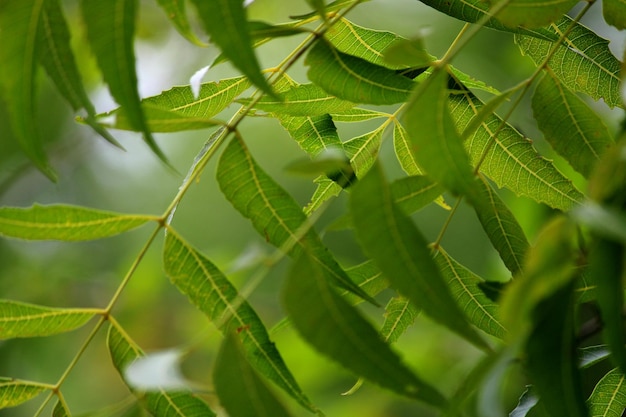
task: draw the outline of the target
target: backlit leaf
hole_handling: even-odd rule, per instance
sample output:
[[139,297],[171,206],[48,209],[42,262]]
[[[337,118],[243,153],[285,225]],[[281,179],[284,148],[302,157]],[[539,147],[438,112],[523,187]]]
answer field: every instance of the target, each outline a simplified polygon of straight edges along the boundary
[[[213,417],[216,415],[206,404],[190,391],[183,390],[175,391],[168,391],[161,389],[143,393],[133,391],[146,409],[155,416],[164,417]],[[143,351],[115,324],[111,324],[107,337],[107,346],[114,365],[120,375],[124,378],[126,368],[136,360],[144,356]]]
[[604,18],[607,23],[621,30],[626,28],[626,4],[621,0],[603,0],[602,5]]
[[267,94],[274,95],[272,89],[261,72],[260,67],[252,47],[252,40],[249,32],[245,8],[241,0],[215,0],[211,1],[191,0],[196,7],[204,28],[211,37],[211,41],[219,47],[223,55],[236,67],[257,87]]
[[[563,14],[568,12],[579,0],[561,0],[546,2],[535,0],[513,0],[508,3],[506,7],[498,13],[497,19],[507,26],[515,28],[519,27],[530,28],[540,28],[549,24],[560,18]],[[491,0],[489,2],[493,7],[498,1]]]
[[390,114],[368,109],[358,108],[354,108],[347,110],[340,113],[334,113],[332,116],[333,120],[337,122],[357,122],[375,119],[378,118],[389,118],[392,116]]
[[45,0],[35,1],[3,1],[0,5],[0,30],[4,39],[10,39],[0,50],[0,93],[5,102],[10,104],[7,109],[12,130],[22,149],[38,168],[43,173],[52,180],[56,181],[56,175],[50,166],[45,155],[37,127],[35,106],[35,77],[39,43],[37,39]]
[[226,148],[219,161],[217,173],[217,179],[222,192],[235,208],[245,217],[251,220],[256,230],[278,249],[286,245],[288,254],[293,257],[298,257],[304,250],[309,251],[315,260],[337,284],[367,299],[372,299],[353,283],[321,241],[316,232],[312,228],[305,229],[307,217],[295,200],[256,163],[239,137],[235,137]]
[[190,42],[198,46],[206,46],[206,43],[200,41],[191,28],[186,13],[186,2],[183,0],[157,0],[158,4],[162,8],[166,15],[179,33],[183,36]]
[[214,377],[215,389],[222,405],[231,417],[249,417],[253,416],[264,417],[289,417],[289,413],[270,390],[262,379],[248,362],[239,341],[235,335],[231,333],[226,336],[215,361]]
[[408,175],[413,176],[423,174],[419,166],[416,158],[414,152],[411,151],[411,144],[408,133],[399,121],[394,124],[393,138],[394,148],[398,160],[402,168]]
[[277,117],[281,124],[298,144],[308,155],[313,156],[319,155],[324,150],[330,148],[342,148],[342,144],[337,132],[337,129],[330,115],[326,114],[307,117],[298,117],[279,114]]
[[436,406],[443,406],[446,401],[439,392],[421,380],[402,364],[400,359],[381,338],[372,325],[353,307],[335,292],[324,276],[324,272],[314,261],[303,255],[294,265],[288,277],[283,299],[285,307],[295,327],[304,339],[321,353],[336,361],[353,372],[377,384],[406,396],[422,400]]
[[[146,98],[141,101],[145,114],[146,120],[152,130],[156,132],[172,132],[193,129],[200,129],[210,127],[220,123],[212,118],[231,104],[232,100],[248,88],[250,84],[245,77],[237,77],[201,84],[198,96],[194,96],[189,86],[182,86],[174,87],[158,95]],[[97,115],[104,119],[114,116],[114,121],[110,126],[114,128],[128,130],[136,130],[121,107],[108,113]]]
[[381,329],[380,334],[387,343],[392,344],[413,324],[419,313],[419,310],[407,299],[403,297],[394,297],[389,302],[385,308],[385,320]]
[[17,406],[35,397],[42,392],[48,389],[44,386],[29,382],[4,378],[0,378],[0,409]]
[[562,156],[579,172],[584,176],[588,178],[593,168],[602,155],[614,141],[605,124],[593,110],[582,100],[561,84],[552,71],[548,70],[541,81],[537,86],[532,100],[534,116],[545,138],[558,153]]
[[117,103],[123,108],[127,118],[134,129],[143,133],[144,139],[155,154],[165,162],[166,158],[155,142],[143,113],[137,88],[138,81],[135,66],[135,57],[133,43],[138,0],[113,0],[104,2],[97,0],[81,0],[82,15],[87,31],[87,37],[92,50],[96,58],[104,79],[108,86],[111,94]]
[[414,85],[413,81],[396,73],[389,69],[369,62],[356,56],[346,54],[336,49],[326,41],[321,38],[309,52],[304,62],[309,68],[307,74],[310,80],[330,94],[355,103],[364,103],[381,105],[399,103],[406,100]]
[[604,376],[596,385],[591,395],[587,401],[591,417],[621,417],[626,407],[626,377],[617,369],[613,369]]
[[43,337],[74,330],[82,326],[91,318],[99,312],[98,310],[80,309],[66,309],[46,307],[14,301],[6,300],[0,300],[0,339],[22,338],[33,337]]
[[[581,24],[576,24],[567,39],[556,51],[548,63],[549,67],[566,88],[572,91],[585,93],[597,100],[601,97],[611,107],[623,105],[620,93],[621,77],[621,63],[611,52],[609,48],[609,42]],[[544,61],[552,46],[552,42],[525,36],[516,36],[515,40],[523,54],[528,55],[537,66]],[[550,27],[557,35],[562,33],[570,26],[572,19],[564,17]]]
[[32,240],[46,240],[79,241],[98,239],[113,236],[138,227],[149,221],[157,220],[156,216],[140,215],[127,215],[75,206],[59,205],[42,206],[35,205],[29,208],[4,207],[0,208],[0,236],[4,236]]
[[484,341],[468,324],[467,319],[456,303],[432,256],[426,240],[408,217],[402,213],[393,200],[390,188],[386,182],[379,165],[375,165],[368,175],[355,185],[350,197],[350,209],[358,239],[367,255],[373,259],[392,285],[426,314],[436,321],[454,331],[479,347],[487,347]]
[[[346,269],[346,271],[352,281],[373,297],[389,287],[389,284],[373,261],[369,260],[362,263]],[[363,301],[362,299],[346,291],[342,293],[344,299],[355,305]]]

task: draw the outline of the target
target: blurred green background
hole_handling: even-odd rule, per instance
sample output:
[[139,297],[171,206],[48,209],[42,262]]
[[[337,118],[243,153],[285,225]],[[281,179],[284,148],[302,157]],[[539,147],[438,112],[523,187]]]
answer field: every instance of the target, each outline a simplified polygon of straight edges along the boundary
[[[0,206],[29,206],[33,204],[66,203],[128,213],[161,214],[169,204],[194,158],[211,131],[155,135],[178,173],[168,170],[147,148],[138,134],[112,131],[127,151],[123,152],[94,136],[90,129],[74,122],[74,114],[40,72],[38,126],[60,180],[55,185],[34,169],[19,151],[9,131],[5,110],[10,103],[0,103]],[[152,229],[147,227],[106,240],[84,243],[28,242],[0,239],[0,297],[56,307],[105,307]],[[193,345],[192,353],[182,365],[187,378],[210,388],[210,375],[221,336],[195,308],[169,283],[161,268],[160,239],[149,251],[113,313],[135,341],[147,352]],[[272,249],[230,205],[220,193],[214,180],[215,160],[179,206],[173,225],[241,288]],[[288,326],[272,336],[307,395],[329,416],[431,416],[432,410],[366,384],[352,396],[340,396],[354,384],[356,377],[310,350]],[[212,46],[204,49],[192,46],[176,33],[154,1],[142,0],[136,45],[140,95],[144,97],[186,83],[197,69],[209,64],[218,53]],[[397,350],[420,376],[435,383],[443,392],[451,394],[480,355],[471,346],[421,317],[397,345]],[[347,17],[358,24],[410,37],[425,33],[428,52],[442,57],[463,24],[412,0],[374,0],[358,7]],[[96,320],[76,332],[47,338],[0,341],[0,376],[55,383],[77,352]],[[102,330],[87,350],[62,390],[74,415],[82,415],[124,400],[130,395],[111,365]],[[533,73],[530,61],[520,56],[511,35],[483,30],[454,61],[453,65],[503,91]],[[287,174],[284,167],[304,154],[274,119],[247,118],[240,131],[260,164],[304,206],[315,188],[310,179]],[[468,206],[463,205],[445,236],[443,246],[456,259],[484,278],[503,281],[509,278]],[[98,111],[108,111],[116,106],[103,87],[93,59],[85,44],[76,1],[65,1],[65,10],[72,23],[76,56]],[[345,194],[335,201],[317,225],[325,241],[345,267],[364,260],[351,232],[324,229],[345,212]],[[249,299],[269,328],[284,316],[279,302],[281,285],[288,262],[283,260],[257,287]],[[250,17],[276,23],[309,11],[305,1],[258,0],[249,7]],[[531,240],[550,210],[503,192]],[[304,38],[278,39],[260,48],[259,57],[266,68],[275,65]],[[448,213],[434,204],[415,215],[415,221],[430,239],[436,238]],[[544,152],[554,158],[542,141],[526,104],[511,121]],[[381,157],[390,176],[400,175],[389,132],[385,136]],[[44,395],[19,407],[0,411],[0,416],[33,416]],[[376,127],[367,123],[338,126],[343,141]],[[209,70],[205,82],[237,75],[227,63]],[[599,103],[591,103],[603,111],[611,128],[616,129],[618,115]],[[375,323],[382,323],[384,310],[367,307],[363,309]],[[621,56],[622,40],[611,31],[600,34],[616,38],[614,54]],[[301,63],[289,73],[298,80],[306,81]],[[599,4],[586,22],[594,27],[600,18]],[[285,400],[295,415],[308,415],[290,400]],[[387,292],[379,297],[384,304],[391,294]],[[557,159],[557,164],[570,174],[571,170]],[[119,415],[110,410],[101,415]],[[209,391],[208,401],[216,401]],[[511,402],[518,392],[512,391]]]

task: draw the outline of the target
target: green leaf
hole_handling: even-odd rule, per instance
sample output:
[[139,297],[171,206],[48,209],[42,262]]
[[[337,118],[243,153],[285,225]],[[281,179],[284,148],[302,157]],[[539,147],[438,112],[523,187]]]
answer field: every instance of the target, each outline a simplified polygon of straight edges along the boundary
[[414,153],[411,151],[412,145],[408,133],[401,123],[399,121],[394,124],[393,137],[394,149],[398,160],[403,170],[410,176],[414,176],[422,174],[422,170],[420,168]]
[[295,259],[304,251],[309,251],[318,264],[332,277],[336,284],[357,294],[372,302],[371,298],[352,282],[325,246],[315,231],[307,226],[307,217],[295,200],[256,163],[239,137],[235,137],[226,148],[219,161],[217,172],[217,180],[222,191],[231,204],[245,217],[251,220],[256,230],[277,248],[287,248],[286,252]]
[[482,192],[479,198],[473,199],[471,203],[482,226],[494,247],[498,252],[506,267],[514,274],[518,273],[521,269],[529,244],[523,231],[516,218],[487,181],[482,178],[481,184]]
[[385,308],[385,320],[380,331],[381,336],[387,343],[392,344],[413,324],[419,313],[419,310],[407,299],[400,296],[391,299]]
[[52,181],[56,181],[56,175],[48,163],[37,127],[35,95],[35,77],[39,44],[38,39],[39,28],[44,7],[45,0],[34,1],[3,1],[0,5],[0,30],[4,39],[11,39],[0,50],[0,93],[7,109],[12,130],[22,149],[38,168],[43,173]]
[[434,61],[434,57],[427,53],[422,38],[417,38],[413,39],[403,39],[393,43],[389,47],[384,50],[384,58],[387,64],[400,67],[424,67],[428,66]]
[[[354,0],[335,0],[325,6],[326,11],[329,12],[336,11],[351,5],[356,1]],[[308,19],[316,16],[318,13],[314,11],[306,14],[291,16],[292,19],[301,20]],[[360,4],[371,0],[361,0]]]
[[36,305],[7,300],[0,300],[0,339],[22,338],[33,337],[43,337],[74,330],[82,326],[92,317],[100,312],[99,310],[89,309],[66,309],[45,307]]
[[343,147],[338,135],[336,127],[330,115],[325,114],[321,115],[306,117],[295,117],[281,114],[277,116],[281,124],[300,147],[303,150],[312,157],[318,155],[326,149],[333,148],[341,149]]
[[[130,389],[141,401],[145,409],[156,416],[163,417],[213,417],[216,415],[206,404],[190,391],[166,391],[162,389],[143,393],[136,392]],[[107,346],[114,365],[122,378],[124,378],[126,368],[136,360],[144,356],[143,352],[114,321],[111,325],[107,337]]]
[[[367,293],[373,297],[389,287],[389,284],[373,261],[369,260],[345,270],[352,281]],[[363,302],[362,298],[356,296],[346,291],[342,293],[342,297],[347,301],[354,305]]]
[[555,416],[587,417],[588,413],[584,403],[580,377],[575,354],[574,327],[574,306],[572,294],[573,285],[569,284],[559,289],[539,302],[533,309],[533,328],[529,335],[526,346],[527,358],[527,369],[534,387],[539,395],[548,415]]
[[35,205],[29,208],[0,207],[0,236],[4,236],[32,240],[46,240],[79,241],[98,239],[116,235],[140,226],[149,221],[158,220],[156,216],[140,215],[131,215],[121,214],[75,206],[61,205],[55,205],[45,206]]
[[48,389],[48,388],[42,385],[24,381],[10,379],[0,378],[0,409],[14,407],[34,398],[42,392]]
[[80,76],[70,44],[70,33],[59,0],[46,0],[39,28],[38,41],[40,45],[39,59],[42,65],[61,93],[75,111],[82,108],[86,109],[87,117],[83,120],[105,139],[116,146],[121,147],[117,141],[104,129],[95,122],[96,110],[87,95]]
[[603,10],[603,15],[606,22],[611,25],[616,27],[617,29],[622,30],[626,28],[626,4],[621,0],[603,0],[602,4]]
[[326,7],[325,0],[306,0],[309,5],[314,9],[321,18],[325,20],[327,19],[326,12]]
[[[506,124],[495,138],[494,134],[503,121],[494,114],[484,120],[479,129],[464,142],[473,165],[477,164],[486,152],[480,171],[495,182],[500,187],[505,187],[517,194],[526,196],[555,208],[566,211],[582,200],[583,196],[561,172],[549,161],[540,156],[534,148],[532,143],[511,126]],[[451,113],[457,129],[462,132],[471,122],[474,117],[481,112],[483,105],[481,101],[470,92],[460,95],[453,95],[449,97]]]
[[248,24],[250,36],[255,39],[260,39],[267,40],[279,37],[284,37],[296,35],[309,32],[306,29],[298,27],[293,23],[281,24],[275,25],[260,21],[249,21]]
[[270,96],[274,96],[274,92],[263,75],[253,49],[243,2],[239,0],[216,0],[210,1],[192,0],[197,10],[205,30],[211,37],[211,41],[219,47],[223,55],[237,68],[257,87]]
[[434,320],[454,331],[479,347],[483,348],[487,346],[483,339],[470,327],[465,316],[457,305],[437,266],[432,258],[427,242],[415,225],[401,211],[394,202],[390,189],[385,180],[380,165],[375,165],[368,175],[355,185],[350,197],[350,209],[358,239],[367,255],[375,261],[377,265],[389,280],[392,286]]
[[582,204],[574,208],[571,213],[572,217],[579,223],[586,226],[595,234],[600,237],[610,240],[626,244],[626,213],[614,207],[605,205],[601,205],[592,201],[587,201]]
[[426,176],[408,176],[395,181],[391,184],[391,193],[394,201],[403,212],[408,215],[413,213],[437,199],[443,192],[443,187],[436,183]]
[[[600,214],[600,217],[606,217],[605,220],[616,215],[623,216],[623,210],[620,209],[626,202],[624,198],[626,194],[626,162],[623,156],[626,151],[626,140],[622,139],[608,150],[597,165],[588,185],[588,194],[591,199],[600,204],[603,210],[599,210],[592,204],[589,206],[595,211],[594,215],[598,216],[601,211],[609,212]],[[616,207],[621,213],[613,213]]]
[[283,297],[283,303],[295,327],[304,339],[321,353],[336,361],[348,369],[372,382],[406,396],[422,400],[436,406],[443,406],[446,402],[445,398],[435,389],[422,381],[403,365],[400,359],[381,338],[372,325],[353,307],[336,293],[328,283],[323,270],[313,260],[304,255],[295,262],[288,277]]
[[386,128],[386,124],[382,124],[377,128],[372,131],[350,139],[343,143],[343,147],[350,160],[352,167],[359,178],[363,177],[375,163],[381,146],[384,132]]
[[[507,26],[514,28],[520,27],[529,28],[540,28],[549,24],[557,20],[564,14],[568,12],[572,7],[578,3],[578,0],[562,0],[546,2],[535,0],[511,0],[504,9],[498,13],[497,19]],[[492,7],[499,2],[495,0],[488,0]]]
[[[609,107],[622,106],[622,101],[620,92],[621,78],[621,63],[611,52],[608,45],[609,41],[598,36],[595,32],[580,24],[576,24],[566,40],[556,51],[548,63],[548,66],[565,87],[574,92],[582,92],[597,100],[602,97]],[[552,42],[545,41],[540,39],[522,36],[516,36],[515,40],[523,54],[528,55],[537,66],[544,61],[552,47]],[[550,28],[556,33],[561,33],[569,27],[572,20],[565,17]]]
[[450,257],[441,247],[435,259],[443,277],[446,281],[452,295],[457,305],[461,308],[472,324],[487,333],[500,339],[504,339],[507,332],[505,328],[500,321],[498,304],[485,295],[479,285],[485,281]]
[[[158,95],[146,98],[141,101],[147,122],[153,132],[174,132],[184,130],[206,128],[222,123],[211,118],[223,110],[240,94],[248,88],[250,84],[246,77],[237,77],[201,84],[198,97],[194,96],[189,86],[177,86]],[[122,107],[107,113],[99,114],[97,118],[104,119],[114,116],[115,120],[111,123],[110,127],[127,130],[136,130],[126,115]]]
[[71,417],[71,414],[65,403],[65,401],[61,399],[58,400],[53,410],[52,417]]
[[197,46],[203,47],[207,44],[198,39],[198,38],[192,30],[186,15],[186,2],[182,0],[157,0],[158,4],[162,8],[166,15],[179,33],[186,39]]
[[216,391],[222,405],[231,417],[249,417],[253,416],[264,417],[287,417],[291,415],[275,396],[261,378],[247,361],[240,342],[234,334],[230,333],[223,342],[215,362],[215,368],[213,374]]
[[362,103],[382,105],[387,104],[393,104],[405,101],[408,97],[415,84],[407,78],[397,74],[392,70],[369,62],[356,56],[346,54],[336,49],[325,40],[319,39],[309,52],[305,60],[305,65],[309,66],[307,74],[310,80],[321,87],[331,95],[356,103]]
[[389,118],[393,116],[390,114],[372,110],[360,108],[352,108],[352,109],[344,111],[340,113],[334,113],[332,116],[333,120],[337,122],[358,122],[380,118]]
[[587,401],[591,417],[618,417],[622,415],[626,406],[626,383],[624,374],[617,369],[613,369],[605,375],[602,378],[596,385],[591,395]]
[[[295,116],[313,116],[345,111],[353,107],[355,104],[327,94],[323,89],[313,84],[301,84],[280,93],[281,101],[265,96],[255,103],[254,107],[261,110],[283,114]],[[244,104],[248,104],[250,99],[237,100]]]
[[313,181],[318,185],[310,201],[304,209],[305,214],[308,216],[322,206],[325,201],[340,194],[342,190],[341,186],[325,176],[320,176]]
[[573,168],[587,178],[600,157],[610,146],[613,142],[612,136],[604,123],[599,117],[586,103],[560,83],[552,71],[548,70],[538,85],[533,96],[532,103],[535,118],[545,138],[557,152],[567,160]]
[[273,381],[306,408],[315,411],[314,407],[302,392],[270,338],[264,325],[252,307],[239,296],[236,289],[221,271],[200,253],[181,238],[172,230],[168,230],[164,250],[164,266],[167,274],[174,285],[225,334],[232,332],[239,332],[248,359],[261,374]]
[[137,88],[137,75],[135,69],[135,57],[133,45],[137,7],[137,0],[113,0],[104,2],[97,0],[81,0],[82,15],[85,22],[89,42],[103,76],[115,101],[122,107],[130,123],[135,130],[143,132],[144,139],[155,154],[165,162],[165,156],[159,148],[153,138],[143,113]]

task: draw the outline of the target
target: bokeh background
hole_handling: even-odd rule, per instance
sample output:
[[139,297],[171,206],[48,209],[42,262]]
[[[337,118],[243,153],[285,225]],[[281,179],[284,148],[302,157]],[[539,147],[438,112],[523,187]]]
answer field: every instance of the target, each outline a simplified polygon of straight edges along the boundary
[[[36,123],[44,139],[51,162],[60,176],[55,185],[34,169],[18,149],[9,131],[5,103],[0,103],[0,206],[65,203],[127,213],[160,214],[165,210],[211,130],[155,135],[177,172],[168,169],[147,149],[139,134],[112,131],[127,151],[123,152],[94,136],[90,129],[75,122],[73,113],[41,72],[39,76],[39,114]],[[0,298],[59,307],[105,307],[151,231],[150,225],[138,230],[101,241],[82,243],[35,242],[0,239]],[[146,352],[191,347],[191,352],[182,365],[186,377],[207,389],[207,399],[214,404],[210,376],[221,335],[168,281],[161,268],[161,239],[149,251],[113,313],[133,338]],[[272,249],[221,195],[214,179],[216,161],[212,161],[180,205],[173,226],[242,288]],[[340,396],[354,384],[357,378],[308,348],[289,326],[272,334],[285,359],[306,393],[329,416],[395,417],[432,415],[432,410],[366,384],[352,396]],[[188,43],[174,31],[155,1],[142,0],[136,45],[140,96],[150,96],[177,85],[185,85],[196,70],[211,63],[218,52],[214,47],[200,48]],[[454,391],[480,356],[470,345],[422,318],[395,345],[407,363],[423,378],[433,382],[446,394]],[[439,13],[415,0],[373,0],[358,7],[348,18],[358,24],[411,37],[424,34],[429,53],[442,57],[463,24]],[[124,413],[114,407],[130,396],[111,364],[105,345],[105,331],[101,331],[86,351],[62,389],[73,413],[79,416],[116,416]],[[0,341],[0,376],[55,383],[79,350],[96,320],[77,331],[48,338]],[[453,65],[503,91],[532,74],[532,63],[519,54],[511,35],[484,30],[453,60]],[[260,164],[304,206],[315,188],[310,179],[289,174],[284,167],[304,154],[274,119],[247,118],[240,130]],[[462,205],[445,236],[443,246],[454,257],[482,277],[492,280],[505,280],[509,278],[468,206]],[[103,85],[85,40],[76,1],[64,1],[64,8],[72,24],[74,49],[97,110],[107,111],[117,107]],[[364,259],[350,231],[327,228],[346,211],[345,194],[334,202],[317,224],[327,244],[344,266],[356,265]],[[283,317],[279,293],[289,261],[281,261],[251,294],[250,301],[270,328]],[[248,8],[252,18],[278,23],[309,10],[305,1],[258,0]],[[549,209],[501,191],[532,241],[540,224],[551,214]],[[535,142],[536,146],[568,173],[572,171],[541,141],[526,100],[511,122]],[[435,239],[449,213],[434,204],[417,213],[413,218],[428,238]],[[264,67],[274,66],[304,38],[278,39],[258,49]],[[612,49],[619,58],[623,55],[623,36],[602,24],[600,4],[596,4],[584,22],[612,40]],[[381,156],[390,175],[401,175],[393,154],[391,134],[386,132]],[[32,416],[42,402],[44,395],[19,407],[0,411],[0,416]],[[226,63],[210,69],[204,81],[214,81],[238,74]],[[343,141],[366,132],[376,125],[338,125]],[[592,102],[616,131],[622,114]],[[384,310],[363,307],[373,322],[382,323]],[[304,83],[305,69],[300,63],[289,74]],[[295,416],[309,415],[290,400],[284,399]],[[512,376],[512,387],[523,383],[523,375]],[[387,291],[379,296],[383,304],[392,295]],[[233,106],[222,115],[225,120],[237,107]],[[512,388],[510,401],[513,405],[518,392]],[[42,415],[51,414],[50,406]]]

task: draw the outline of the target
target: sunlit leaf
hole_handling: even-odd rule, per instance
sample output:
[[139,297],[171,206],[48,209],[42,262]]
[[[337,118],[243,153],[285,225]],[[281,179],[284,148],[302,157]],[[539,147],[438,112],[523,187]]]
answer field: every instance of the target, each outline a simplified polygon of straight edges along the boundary
[[[141,101],[147,122],[152,130],[156,132],[173,132],[192,129],[201,129],[213,126],[221,122],[211,119],[231,104],[232,100],[248,88],[251,83],[244,77],[238,77],[200,84],[198,95],[194,96],[189,86],[182,86],[174,87],[158,95],[146,98]],[[114,115],[114,121],[109,125],[114,128],[128,130],[136,130],[121,107],[108,113],[97,115],[104,121]]]
[[479,284],[485,281],[450,257],[441,247],[435,259],[448,286],[457,304],[463,311],[468,318],[470,322],[480,329],[493,336],[503,339],[506,334],[506,330],[499,320],[499,309],[497,303],[488,298],[479,287]]
[[[580,24],[576,24],[565,42],[558,47],[548,64],[550,68],[565,87],[574,92],[582,92],[597,100],[601,97],[611,107],[623,105],[620,93],[621,77],[621,63],[611,52],[609,48],[609,41],[598,36],[595,32]],[[544,61],[552,47],[552,42],[525,36],[516,36],[515,40],[523,54],[528,55],[537,66]],[[564,16],[560,21],[552,25],[551,30],[558,34],[563,33],[570,25],[572,20]]]
[[484,341],[469,325],[466,318],[457,305],[431,254],[425,239],[409,218],[404,215],[394,202],[390,189],[383,176],[380,165],[375,165],[368,175],[355,185],[351,193],[350,208],[357,236],[366,254],[373,259],[392,285],[426,314],[439,323],[449,328],[481,348],[487,347]]
[[38,63],[37,59],[39,43],[37,39],[45,0],[35,1],[3,1],[0,5],[0,30],[4,39],[9,39],[0,50],[0,93],[5,102],[10,104],[7,108],[11,128],[22,149],[38,168],[43,173],[52,180],[56,181],[56,175],[47,160],[37,128],[35,106],[35,75]]
[[215,361],[214,377],[215,389],[222,405],[228,412],[230,417],[249,417],[253,416],[266,417],[289,417],[289,413],[271,391],[260,376],[247,361],[240,342],[235,335],[231,333],[226,336]]
[[6,378],[0,378],[0,409],[11,407],[14,407],[32,399],[42,392],[48,389],[47,387],[34,383]]
[[178,236],[175,232],[170,230],[167,234],[164,250],[165,271],[175,286],[198,308],[226,334],[230,332],[238,332],[242,340],[248,359],[260,373],[276,383],[305,407],[314,410],[314,408],[304,394],[286,366],[274,344],[270,339],[263,323],[250,305],[239,297],[237,291],[220,270],[201,254]]
[[252,46],[252,40],[249,32],[245,8],[241,0],[216,0],[212,1],[192,0],[195,5],[204,28],[211,37],[211,41],[219,47],[223,55],[236,67],[257,87],[267,94],[274,95],[273,91],[262,73]]
[[48,336],[60,333],[71,331],[84,325],[88,320],[100,311],[91,309],[66,309],[46,307],[7,300],[0,300],[0,339],[4,339]]
[[144,139],[155,154],[165,162],[166,158],[155,142],[143,113],[137,88],[138,81],[135,66],[135,55],[133,46],[137,8],[137,0],[113,0],[104,2],[97,0],[81,0],[82,15],[87,31],[87,37],[92,50],[96,58],[104,79],[108,86],[111,94],[117,103],[123,108],[127,118],[134,129],[143,133]]
[[588,178],[594,166],[613,141],[607,127],[597,114],[582,100],[561,84],[552,71],[548,70],[538,85],[533,96],[533,111],[539,127],[544,134],[545,138],[557,152],[569,162],[573,168]]
[[0,236],[4,236],[32,240],[46,240],[79,241],[98,239],[116,235],[140,226],[149,221],[157,220],[156,216],[140,215],[128,215],[109,212],[76,206],[58,205],[45,206],[35,205],[29,208],[0,207]]
[[587,401],[591,417],[617,417],[622,416],[626,406],[626,377],[617,369],[613,369],[606,374],[596,385],[591,395]]
[[217,180],[222,191],[234,207],[245,217],[251,220],[255,229],[273,245],[280,248],[286,245],[288,254],[293,257],[298,257],[304,250],[309,251],[318,264],[322,266],[338,285],[371,300],[369,296],[353,283],[321,241],[316,232],[310,228],[306,228],[307,217],[295,200],[255,162],[240,138],[235,137],[226,148],[219,161],[217,173]]
[[[574,5],[578,3],[578,0],[560,0],[548,2],[533,0],[511,0],[504,9],[498,13],[497,19],[507,26],[514,28],[520,27],[527,28],[540,28],[549,24],[559,19],[563,14],[568,12]],[[489,3],[493,6],[498,3],[494,0],[490,0]]]
[[59,0],[46,0],[39,28],[39,37],[40,49],[39,58],[42,65],[61,93],[75,111],[82,108],[86,109],[87,115],[84,119],[95,131],[112,144],[120,146],[118,142],[104,129],[95,122],[96,111],[88,97],[81,79],[70,44],[70,33]]
[[394,297],[389,302],[385,308],[385,320],[381,329],[380,334],[387,343],[392,344],[413,324],[419,313],[419,310],[407,299],[403,297]]
[[[140,399],[142,404],[148,411],[156,416],[163,417],[214,417],[215,413],[206,404],[190,391],[183,390],[175,391],[168,391],[161,389],[144,393],[140,392],[133,392]],[[107,337],[107,346],[114,365],[122,378],[124,377],[126,368],[136,360],[144,356],[143,351],[115,324],[111,324]]]
[[390,114],[368,109],[358,108],[354,108],[347,110],[340,113],[334,113],[332,116],[333,120],[337,122],[358,122],[380,118],[389,118],[392,116]]
[[622,30],[626,28],[626,4],[621,0],[603,0],[602,5],[603,11],[603,15],[606,22],[611,25],[616,27],[617,29]]
[[398,103],[406,100],[414,85],[413,81],[396,73],[389,69],[369,62],[356,56],[346,54],[336,49],[321,38],[309,52],[304,62],[309,68],[307,74],[310,80],[322,88],[330,94],[355,103],[364,103],[381,105]]
[[372,325],[353,307],[335,292],[324,276],[324,272],[314,261],[303,255],[294,265],[288,277],[283,299],[285,307],[295,327],[305,340],[320,352],[357,374],[377,384],[406,396],[422,400],[436,406],[443,406],[446,401],[439,392],[421,380],[402,364],[400,359],[381,338]]
[[157,0],[159,5],[165,13],[178,32],[190,42],[198,46],[206,46],[206,43],[201,41],[192,30],[186,15],[186,2],[183,0]]
[[583,397],[579,372],[575,356],[574,335],[574,323],[575,317],[572,296],[573,284],[568,284],[547,296],[533,307],[532,322],[532,329],[529,335],[526,346],[527,362],[527,369],[534,388],[538,394],[545,409],[553,416],[577,416],[584,417],[588,416]]

